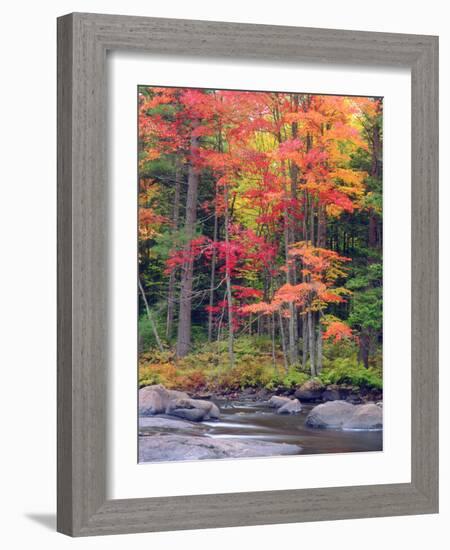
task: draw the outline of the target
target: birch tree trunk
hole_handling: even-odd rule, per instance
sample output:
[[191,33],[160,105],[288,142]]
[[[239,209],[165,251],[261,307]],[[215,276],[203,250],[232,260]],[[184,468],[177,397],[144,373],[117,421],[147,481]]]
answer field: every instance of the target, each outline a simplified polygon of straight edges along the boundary
[[[288,206],[288,202],[289,198],[287,190],[286,179],[286,169],[283,161],[282,166],[283,189],[284,201],[284,229],[285,251],[286,282],[289,284],[293,284],[292,268],[289,256],[289,250],[292,222]],[[295,318],[296,312],[295,305],[293,302],[289,302],[289,359],[291,364],[297,363],[298,361],[297,339],[296,324]]]
[[271,322],[270,321],[271,327],[271,339],[272,349],[271,347],[272,355],[272,363],[274,368],[278,375],[278,371],[276,363],[276,359],[275,340],[275,318],[274,313],[272,313],[270,318]]
[[225,185],[225,235],[226,253],[225,257],[226,271],[226,288],[228,308],[228,347],[230,366],[233,367],[235,362],[234,355],[234,340],[233,317],[232,300],[231,283],[230,262],[229,239],[229,216],[228,193],[228,182]]
[[317,338],[317,375],[318,373],[319,375],[322,370],[323,362],[323,344],[322,331],[321,316],[321,312],[318,312],[318,320],[317,325],[318,329]]
[[163,347],[158,333],[157,328],[155,323],[150,309],[148,303],[143,287],[139,278],[138,283],[139,287],[144,303],[146,310],[147,316],[158,347],[160,351],[163,351]]
[[307,319],[306,315],[302,315],[302,365],[303,369],[306,369],[308,354],[308,328]]
[[307,315],[308,323],[309,348],[310,362],[310,368],[311,376],[314,377],[316,376],[315,359],[315,348],[314,335],[313,316],[311,311],[308,311]]

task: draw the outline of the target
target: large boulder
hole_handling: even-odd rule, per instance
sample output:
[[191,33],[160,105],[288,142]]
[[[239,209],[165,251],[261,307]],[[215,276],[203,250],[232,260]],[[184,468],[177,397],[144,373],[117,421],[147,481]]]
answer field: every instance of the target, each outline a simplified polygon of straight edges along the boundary
[[295,391],[295,397],[301,401],[314,401],[318,400],[322,398],[322,394],[325,389],[324,385],[320,381],[312,379],[305,382],[300,388]]
[[270,406],[277,409],[290,402],[291,400],[290,398],[282,396],[272,396],[269,400],[269,406]]
[[342,428],[345,422],[347,422],[353,414],[355,406],[347,402],[337,400],[339,401],[331,401],[315,406],[309,413],[305,422],[307,426],[315,428]]
[[206,419],[216,419],[220,418],[220,412],[217,406],[212,401],[192,399],[183,397],[170,400],[166,409],[166,414],[178,416],[184,419],[198,421]]
[[383,425],[383,414],[382,409],[374,403],[367,403],[369,404],[359,405],[354,407],[354,411],[350,418],[345,421],[343,425],[343,429],[355,429],[360,430],[381,429]]
[[[165,414],[172,415],[189,420],[199,421],[205,419],[216,419],[220,418],[220,412],[217,406],[212,401],[191,399],[187,393],[175,390],[169,390],[161,385],[151,385],[143,388],[139,390],[139,416],[150,416],[158,414]],[[188,412],[194,410],[197,412]]]
[[300,401],[297,399],[292,399],[283,405],[277,410],[277,414],[296,414],[300,412],[301,412],[302,408]]
[[381,429],[383,425],[383,415],[382,408],[373,403],[369,403],[361,405],[354,405],[346,401],[329,401],[313,408],[308,415],[305,422],[307,426],[317,428],[329,428],[349,430],[360,430]]
[[[161,385],[150,385],[139,390],[139,414],[142,416],[160,414],[165,413],[166,409],[171,398],[171,392]],[[186,396],[188,398],[187,393]]]
[[220,411],[218,407],[214,402],[205,400],[193,400],[196,408],[200,408],[204,411],[207,418],[212,419],[220,419]]
[[192,436],[172,434],[157,434],[149,436],[140,436],[139,441],[139,462],[194,460],[222,458],[235,458],[292,455],[300,454],[302,448],[297,445],[255,440],[241,440],[233,438],[222,438],[216,439],[203,436]]

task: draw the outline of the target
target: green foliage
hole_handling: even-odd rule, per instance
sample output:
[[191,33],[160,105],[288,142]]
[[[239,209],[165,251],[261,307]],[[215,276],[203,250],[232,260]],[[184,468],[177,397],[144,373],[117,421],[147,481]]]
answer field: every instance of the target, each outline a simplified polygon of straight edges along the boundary
[[363,329],[381,330],[382,324],[382,292],[381,288],[372,288],[363,292],[355,293],[352,304],[352,308],[349,318],[349,323],[353,326]]
[[337,360],[346,359],[350,361],[356,360],[358,349],[358,345],[355,341],[347,339],[343,339],[335,343],[333,340],[331,340],[324,342],[324,347],[323,366],[325,369],[334,365]]
[[[236,362],[234,367],[230,367],[226,342],[216,342],[198,345],[194,352],[181,359],[175,360],[174,352],[169,350],[162,352],[154,348],[140,354],[139,381],[140,387],[151,384],[162,384],[169,388],[179,389],[187,391],[198,391],[204,389],[215,391],[234,391],[250,387],[273,389],[280,387],[296,387],[308,380],[309,375],[301,371],[299,366],[291,366],[287,372],[284,368],[282,356],[277,354],[277,361],[274,366],[271,351],[271,340],[266,337],[257,337],[243,336],[235,340],[235,354]],[[153,336],[148,333],[148,341]]]
[[348,281],[347,287],[354,292],[348,321],[350,325],[360,330],[366,330],[381,331],[382,325],[382,263],[372,263],[361,269],[355,270],[355,276]]
[[246,362],[240,361],[231,369],[224,372],[219,376],[217,381],[219,386],[225,387],[232,390],[242,389],[250,387],[270,387],[275,381],[275,373],[271,366],[258,361]]
[[299,367],[291,366],[286,374],[282,378],[282,386],[290,388],[300,386],[307,381],[310,377],[308,374],[299,370]]
[[373,177],[369,177],[366,179],[367,191],[362,201],[362,206],[371,209],[377,213],[381,214],[382,210],[382,181]]
[[[274,390],[280,387],[287,388],[297,388],[310,379],[310,373],[301,371],[301,365],[292,365],[286,372],[281,355],[277,355],[277,363],[273,365],[269,343],[263,337],[260,348],[256,347],[251,337],[242,337],[236,340],[236,364],[231,368],[229,364],[227,350],[219,346],[219,351],[216,343],[207,344],[182,359],[176,361],[174,352],[169,350],[163,352],[153,349],[140,355],[139,382],[140,387],[152,384],[162,384],[168,388],[194,392],[203,390],[220,392],[235,391],[247,388],[263,388]],[[335,344],[329,343],[325,344],[323,369],[318,378],[325,384],[347,384],[367,388],[382,389],[381,356],[379,366],[366,369],[356,361],[356,343],[342,341]]]
[[339,358],[334,361],[332,365],[324,368],[319,377],[324,384],[348,384],[362,388],[369,388],[382,389],[382,377],[379,369],[373,368],[366,369],[354,359],[355,358]]
[[[156,342],[150,322],[146,314],[140,316],[138,324],[139,336],[139,350],[144,353],[148,350],[156,346]],[[152,309],[154,319],[160,338],[165,334],[165,319],[158,307]]]
[[162,232],[154,238],[154,243],[152,246],[152,252],[165,261],[173,250],[177,250],[181,249],[188,244],[191,238],[197,238],[201,236],[201,228],[197,225],[195,229],[193,237],[189,237],[183,228],[176,230],[171,229]]

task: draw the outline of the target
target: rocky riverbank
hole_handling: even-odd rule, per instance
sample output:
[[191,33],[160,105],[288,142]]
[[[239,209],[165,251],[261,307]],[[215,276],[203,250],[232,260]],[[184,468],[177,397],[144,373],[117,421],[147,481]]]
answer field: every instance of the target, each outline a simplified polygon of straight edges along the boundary
[[262,457],[282,455],[295,455],[300,453],[302,446],[283,443],[276,443],[251,439],[243,440],[230,438],[214,439],[206,437],[203,431],[199,430],[199,435],[189,435],[185,434],[186,429],[195,432],[196,427],[188,423],[178,429],[184,430],[182,435],[167,432],[141,435],[139,442],[139,462],[160,461],[175,461],[225,458],[239,458]]
[[[358,404],[342,400],[333,400],[317,403],[318,393],[309,393],[302,403],[292,392],[288,395],[273,395],[245,390],[238,395],[217,396],[201,395],[202,399],[194,398],[183,392],[167,389],[159,384],[141,389],[139,393],[139,458],[141,462],[155,461],[255,457],[301,454],[305,452],[321,452],[324,441],[332,450],[326,452],[341,452],[359,450],[350,432],[376,432],[382,429],[382,403],[369,402]],[[382,443],[381,438],[372,441],[368,439],[369,450],[380,450]],[[313,450],[304,450],[303,445],[309,443]],[[300,391],[313,391],[307,387]]]
[[371,388],[362,388],[348,384],[335,384],[325,385],[316,380],[310,380],[296,388],[280,387],[274,390],[270,390],[263,388],[246,388],[239,391],[235,391],[211,393],[201,393],[193,394],[192,397],[203,399],[221,399],[233,401],[242,399],[254,401],[268,401],[274,396],[279,396],[299,399],[301,403],[305,402],[310,403],[320,403],[330,401],[346,401],[352,404],[374,403],[382,401],[383,397],[382,390]]

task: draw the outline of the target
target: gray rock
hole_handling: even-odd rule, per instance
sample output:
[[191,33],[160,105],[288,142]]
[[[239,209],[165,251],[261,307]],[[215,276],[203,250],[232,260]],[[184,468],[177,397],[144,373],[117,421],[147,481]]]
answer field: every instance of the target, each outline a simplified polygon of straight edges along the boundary
[[206,413],[204,409],[194,408],[178,408],[172,410],[170,414],[182,418],[186,420],[197,422],[204,420],[206,416]]
[[281,396],[272,396],[269,400],[269,406],[273,407],[274,408],[279,408],[288,403],[292,400],[291,399],[287,397]]
[[305,422],[307,426],[317,428],[342,428],[345,422],[347,422],[354,413],[355,406],[345,401],[328,401],[328,402],[315,406],[308,415]]
[[383,402],[381,401],[379,401],[375,404],[382,409],[383,407]]
[[313,408],[308,415],[306,421],[306,425],[315,428],[339,428],[347,430],[358,430],[381,429],[383,425],[383,416],[382,409],[374,403],[370,403],[361,405],[354,405],[346,401],[330,401]]
[[[187,393],[175,390],[169,390],[161,385],[151,385],[143,388],[139,390],[139,416],[146,416],[160,414],[168,414],[178,416],[192,420],[197,417],[199,420],[208,419],[216,419],[220,418],[220,410],[212,401],[191,399]],[[195,409],[203,413],[179,413],[175,414],[175,411],[180,410],[186,411]]]
[[295,391],[295,397],[302,401],[312,401],[320,399],[325,388],[323,384],[317,380],[307,380],[300,388]]
[[381,429],[383,425],[383,413],[381,408],[374,403],[367,403],[369,404],[359,405],[354,407],[354,411],[350,418],[345,421],[343,425],[343,429],[356,429],[360,430],[369,429]]
[[170,434],[160,435],[140,436],[139,441],[139,462],[171,461],[226,458],[233,458],[256,457],[299,454],[302,448],[297,445],[272,443],[272,442],[252,440],[245,441],[231,438],[215,439],[202,436],[191,436]]
[[341,398],[341,393],[338,385],[334,384],[332,384],[327,386],[325,390],[322,394],[322,399],[325,401],[331,401],[340,400]]
[[199,408],[205,411],[205,417],[208,419],[220,419],[220,410],[214,402],[205,400],[192,400],[194,403],[196,408]]
[[[169,401],[165,413],[178,416],[192,420],[194,416],[198,416],[199,420],[208,419],[216,419],[220,418],[220,412],[218,408],[214,403],[210,401],[185,398],[182,398]],[[178,410],[194,410],[201,411],[203,415],[196,413],[191,414],[187,413],[177,413]]]
[[290,400],[282,406],[277,410],[277,414],[296,414],[300,412],[301,412],[302,408],[300,401],[297,399],[293,399],[291,400]]
[[175,410],[180,409],[192,409],[196,408],[194,404],[194,401],[189,398],[179,398],[177,399],[169,400],[169,401],[165,410],[165,414],[172,415]]
[[139,428],[146,430],[170,430],[191,429],[200,430],[205,429],[203,425],[176,418],[170,418],[163,416],[143,416],[139,418]]
[[139,415],[148,415],[161,414],[165,412],[170,401],[173,400],[183,398],[189,399],[189,397],[186,393],[174,390],[167,390],[163,385],[152,385],[139,389]]

